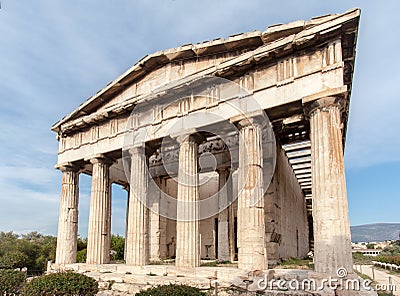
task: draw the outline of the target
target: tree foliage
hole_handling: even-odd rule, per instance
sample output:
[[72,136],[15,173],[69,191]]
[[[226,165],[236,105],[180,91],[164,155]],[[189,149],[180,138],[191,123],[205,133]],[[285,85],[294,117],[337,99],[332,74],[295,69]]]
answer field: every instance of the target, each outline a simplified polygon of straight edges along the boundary
[[112,259],[113,261],[117,261],[124,260],[124,254],[125,242],[125,238],[119,235],[112,235],[111,238],[111,250],[113,251],[112,254]]
[[400,256],[400,241],[397,241],[392,243],[384,249],[381,253],[381,255],[386,256]]
[[22,272],[13,270],[9,270],[3,269],[4,270],[0,270],[0,295],[8,296],[15,295],[19,295],[19,292],[22,286],[22,285],[26,278],[26,274]]
[[[53,236],[47,236],[36,232],[32,232],[27,234],[19,235],[12,232],[0,232],[0,269],[28,267],[28,274],[40,274],[46,270],[47,262],[49,260],[55,261],[57,238]],[[117,261],[122,261],[124,258],[124,254],[125,238],[119,235],[112,235],[111,240],[112,260]],[[78,238],[77,247],[77,262],[80,263],[86,261],[87,238]]]
[[12,252],[7,252],[3,254],[0,258],[0,269],[9,269],[22,268],[26,266],[29,259],[25,254],[20,251],[10,251]]
[[55,260],[56,244],[56,237],[50,236],[46,236],[36,232],[32,232],[24,235],[18,235],[11,232],[0,232],[0,268],[18,268],[27,267],[29,273],[40,273],[45,271],[47,262],[49,260]]
[[92,278],[88,277],[84,275],[71,272],[63,272],[61,273],[55,273],[38,277],[33,279],[23,287],[22,292],[22,296],[73,296],[77,295],[84,296],[92,296],[98,294],[98,283]]
[[372,243],[369,243],[366,245],[367,249],[375,249],[375,247],[376,245]]
[[400,266],[400,256],[379,256],[375,258],[375,260],[381,262],[390,264],[394,264]]

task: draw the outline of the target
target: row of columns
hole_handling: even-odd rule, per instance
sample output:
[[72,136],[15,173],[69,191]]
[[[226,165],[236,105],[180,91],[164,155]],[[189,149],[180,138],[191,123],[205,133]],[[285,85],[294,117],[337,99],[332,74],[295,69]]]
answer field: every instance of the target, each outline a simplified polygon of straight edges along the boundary
[[[345,267],[348,271],[352,271],[350,232],[344,170],[340,100],[333,98],[326,98],[314,102],[307,111],[310,118],[313,190],[315,268],[318,273],[333,273],[340,267]],[[240,121],[237,230],[238,234],[238,267],[245,270],[262,270],[268,268],[265,232],[263,169],[262,128],[255,118]],[[199,199],[198,174],[198,144],[194,135],[188,135],[180,141],[177,204],[177,221],[176,266],[182,268],[192,268],[200,266]],[[144,147],[131,148],[131,184],[129,194],[126,240],[126,263],[133,265],[146,265],[149,261],[149,247],[148,218],[146,205],[148,192],[146,160]],[[91,160],[93,167],[88,238],[87,264],[101,264],[109,262],[111,227],[110,229],[111,197],[109,177],[109,167],[111,163],[108,159],[100,157]],[[78,177],[77,168],[71,165],[59,168],[63,171],[56,263],[73,263],[76,259],[77,223],[78,215]],[[225,183],[229,179],[225,172],[220,172],[219,208],[223,210],[218,215],[219,226],[218,251],[222,260],[232,259],[232,247],[225,241],[230,241],[229,222],[233,220],[231,209],[226,207],[230,194]]]

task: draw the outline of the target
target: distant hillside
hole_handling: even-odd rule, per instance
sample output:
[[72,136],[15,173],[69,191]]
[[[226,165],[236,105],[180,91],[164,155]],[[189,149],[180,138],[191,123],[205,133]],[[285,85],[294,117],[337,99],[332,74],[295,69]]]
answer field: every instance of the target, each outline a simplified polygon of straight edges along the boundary
[[398,240],[400,231],[400,223],[377,223],[375,224],[368,224],[355,226],[351,226],[352,242],[369,242],[391,240]]

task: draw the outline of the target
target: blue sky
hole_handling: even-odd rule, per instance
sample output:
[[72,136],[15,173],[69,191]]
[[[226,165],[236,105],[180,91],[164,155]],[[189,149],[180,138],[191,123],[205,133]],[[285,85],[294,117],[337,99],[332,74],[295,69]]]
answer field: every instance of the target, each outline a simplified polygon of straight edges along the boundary
[[[0,16],[0,231],[26,232],[35,230],[55,236],[57,229],[59,199],[61,187],[61,173],[53,169],[57,155],[57,142],[49,127],[148,53],[189,43],[194,43],[243,32],[265,29],[268,25],[293,21],[331,13],[341,13],[353,7],[361,7],[362,12],[346,148],[345,154],[350,218],[352,225],[377,222],[399,222],[400,202],[399,198],[400,154],[400,137],[397,129],[400,125],[400,101],[398,89],[400,81],[398,54],[400,40],[397,36],[400,23],[397,13],[400,9],[400,1],[274,1],[97,1],[57,1],[49,0],[23,1],[1,0]],[[113,232],[123,234],[126,198],[122,189],[114,185],[113,204]],[[80,222],[79,233],[86,235],[91,177],[81,176]]]

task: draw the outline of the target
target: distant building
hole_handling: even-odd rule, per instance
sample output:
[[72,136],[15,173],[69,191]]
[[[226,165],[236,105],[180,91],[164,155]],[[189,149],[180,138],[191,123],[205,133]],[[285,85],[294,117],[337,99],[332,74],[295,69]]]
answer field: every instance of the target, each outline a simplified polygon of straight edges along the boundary
[[380,253],[383,251],[380,249],[353,249],[352,252],[355,253],[361,253],[366,256],[375,256],[373,257],[380,255]]
[[367,249],[367,243],[365,242],[358,242],[356,243],[352,243],[352,250],[363,250]]
[[384,249],[392,244],[392,241],[388,240],[388,241],[379,242],[375,244],[375,248],[380,249]]

